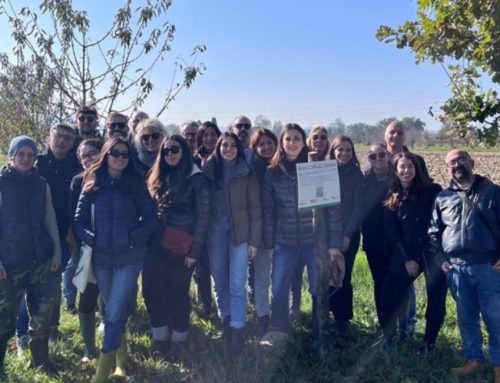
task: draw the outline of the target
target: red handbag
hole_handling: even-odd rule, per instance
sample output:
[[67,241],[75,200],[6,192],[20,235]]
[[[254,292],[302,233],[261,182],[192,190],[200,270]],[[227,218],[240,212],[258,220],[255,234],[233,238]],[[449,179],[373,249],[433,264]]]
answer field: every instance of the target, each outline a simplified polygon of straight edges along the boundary
[[194,236],[188,232],[184,231],[172,226],[166,226],[162,235],[161,244],[162,248],[168,252],[181,256],[187,256],[191,249],[194,240]]

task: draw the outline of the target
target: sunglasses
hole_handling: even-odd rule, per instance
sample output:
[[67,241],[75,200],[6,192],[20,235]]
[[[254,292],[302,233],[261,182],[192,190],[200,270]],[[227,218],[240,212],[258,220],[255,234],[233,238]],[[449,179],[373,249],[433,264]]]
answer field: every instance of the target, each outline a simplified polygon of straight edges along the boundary
[[88,158],[92,158],[98,155],[99,153],[99,151],[95,150],[95,151],[93,150],[81,155],[81,159],[84,160]]
[[181,147],[177,145],[173,145],[175,146],[167,147],[163,148],[162,150],[162,154],[165,156],[169,155],[169,153],[176,154],[180,152],[181,148]]
[[244,129],[249,129],[251,128],[251,124],[237,124],[236,123],[235,128],[239,130]]
[[94,122],[96,118],[92,115],[80,115],[78,118],[79,121],[82,122],[86,121],[90,123]]
[[130,157],[130,153],[127,151],[121,151],[117,149],[113,149],[109,151],[108,154],[114,158],[118,158],[121,156],[123,159],[128,160]]
[[313,135],[312,138],[314,140],[319,140],[317,139],[323,140],[327,140],[327,135],[323,135],[325,134],[321,135]]
[[120,123],[111,123],[107,126],[109,130],[122,130],[126,128],[127,126],[127,124],[123,122],[118,122]]
[[158,140],[161,136],[161,134],[159,133],[154,133],[150,134],[145,134],[141,136],[141,140],[144,141],[149,141],[150,139],[154,140]]
[[371,160],[376,160],[378,156],[379,159],[385,159],[387,154],[386,152],[380,152],[378,153],[372,153],[368,155],[368,158]]
[[469,160],[470,159],[464,156],[461,156],[448,162],[446,164],[447,167],[450,168],[454,167],[458,165],[464,165],[468,163]]

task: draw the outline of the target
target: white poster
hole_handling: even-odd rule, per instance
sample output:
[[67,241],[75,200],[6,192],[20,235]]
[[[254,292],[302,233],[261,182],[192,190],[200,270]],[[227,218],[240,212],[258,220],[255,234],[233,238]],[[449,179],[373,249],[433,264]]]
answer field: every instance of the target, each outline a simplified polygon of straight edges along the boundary
[[334,160],[303,163],[297,164],[298,194],[298,209],[309,209],[328,206],[335,205],[340,203],[340,189],[337,162]]

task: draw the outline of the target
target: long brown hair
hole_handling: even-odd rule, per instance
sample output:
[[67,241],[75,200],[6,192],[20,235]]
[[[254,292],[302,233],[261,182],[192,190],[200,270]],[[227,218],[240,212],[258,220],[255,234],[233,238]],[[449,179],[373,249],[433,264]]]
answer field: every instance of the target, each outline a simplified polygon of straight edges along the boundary
[[419,198],[422,194],[421,191],[426,183],[428,182],[424,176],[417,158],[415,155],[409,152],[400,152],[393,158],[392,165],[393,171],[397,173],[397,168],[398,162],[402,159],[407,159],[411,161],[415,169],[415,176],[411,182],[411,185],[407,188],[404,189],[398,176],[394,177],[394,181],[388,192],[388,196],[384,204],[388,209],[395,211],[399,210],[403,201],[409,199],[418,202]]
[[270,162],[270,167],[277,167],[282,159],[286,157],[286,155],[283,144],[284,137],[285,133],[291,130],[295,130],[300,133],[304,144],[304,146],[302,150],[299,154],[297,158],[296,162],[307,162],[308,160],[307,156],[308,150],[306,143],[306,135],[304,131],[298,124],[294,123],[287,123],[283,128],[279,137],[279,144],[277,149]]
[[352,157],[351,161],[353,161],[359,168],[360,166],[359,161],[356,154],[354,144],[351,138],[348,136],[342,134],[334,137],[331,144],[330,148],[328,151],[328,158],[331,159],[335,159],[335,150],[339,147],[341,143],[346,142],[350,144],[352,149]]
[[123,171],[122,176],[117,184],[120,187],[125,190],[131,189],[137,185],[137,181],[138,175],[135,168],[132,157],[132,148],[129,142],[120,137],[112,137],[105,142],[102,148],[97,161],[88,170],[85,174],[83,192],[88,193],[99,190],[103,178],[108,174],[107,163],[109,152],[118,144],[122,144],[126,146],[130,156],[127,165]]

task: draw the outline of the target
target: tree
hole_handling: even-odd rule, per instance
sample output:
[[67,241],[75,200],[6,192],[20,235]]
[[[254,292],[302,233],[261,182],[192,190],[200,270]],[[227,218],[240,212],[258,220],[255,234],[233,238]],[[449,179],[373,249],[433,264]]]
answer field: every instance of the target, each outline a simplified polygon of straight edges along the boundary
[[327,128],[328,134],[331,138],[341,134],[345,134],[346,132],[346,124],[340,118],[336,118],[333,122],[328,125]]
[[[94,104],[102,115],[119,108],[117,100],[123,101],[126,95],[132,102],[119,110],[124,111],[140,107],[156,85],[152,81],[153,69],[165,59],[171,48],[175,33],[175,25],[165,20],[165,14],[171,4],[171,0],[150,0],[144,5],[133,7],[133,0],[125,0],[123,4],[110,19],[109,28],[103,33],[96,36],[92,34],[91,22],[86,11],[74,9],[71,0],[42,0],[39,14],[26,6],[17,11],[10,0],[0,0],[0,13],[11,26],[14,43],[13,51],[17,66],[22,67],[34,61],[54,84],[53,97],[47,100],[47,108],[59,109],[59,119],[62,120],[73,114],[80,104]],[[202,44],[193,48],[191,63],[180,59],[175,63],[171,80],[164,76],[167,82],[158,86],[164,93],[163,103],[158,112],[158,116],[164,111],[182,89],[189,88],[197,76],[203,72],[204,68],[203,64],[197,64],[198,55],[206,49]],[[30,97],[41,97],[38,93]]]
[[[413,51],[417,65],[429,59],[433,63],[439,63],[445,70],[450,80],[451,97],[441,106],[442,113],[436,117],[447,126],[457,131],[463,136],[468,135],[471,126],[478,125],[477,133],[480,139],[492,145],[497,142],[500,124],[500,102],[497,91],[493,89],[482,91],[478,81],[481,76],[489,76],[496,87],[500,82],[500,10],[500,2],[496,0],[418,0],[417,21],[407,21],[395,29],[388,26],[380,26],[376,34],[377,39],[390,43],[395,43],[398,48],[408,47]],[[434,116],[435,112],[430,108],[429,113]],[[453,65],[444,66],[445,62]]]
[[375,128],[374,126],[364,123],[355,123],[347,126],[346,129],[347,135],[352,139],[354,143],[358,143],[369,144],[373,143],[372,134]]
[[255,127],[268,129],[270,130],[272,129],[272,125],[271,120],[266,117],[265,116],[260,114],[261,115],[256,116],[253,124]]

